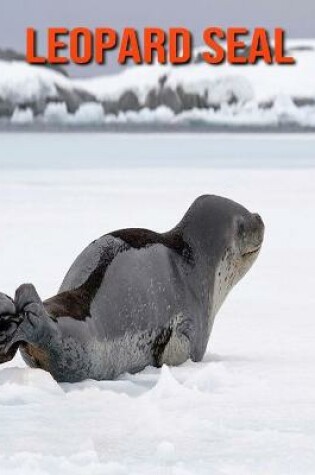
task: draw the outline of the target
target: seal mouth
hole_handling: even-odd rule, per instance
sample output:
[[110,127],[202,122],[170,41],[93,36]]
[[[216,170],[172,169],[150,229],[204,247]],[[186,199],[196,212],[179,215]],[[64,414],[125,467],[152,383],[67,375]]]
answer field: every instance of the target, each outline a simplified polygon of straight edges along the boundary
[[243,257],[247,257],[248,256],[257,254],[260,250],[261,248],[261,244],[260,244],[255,247],[251,248],[251,249],[244,252],[242,254]]

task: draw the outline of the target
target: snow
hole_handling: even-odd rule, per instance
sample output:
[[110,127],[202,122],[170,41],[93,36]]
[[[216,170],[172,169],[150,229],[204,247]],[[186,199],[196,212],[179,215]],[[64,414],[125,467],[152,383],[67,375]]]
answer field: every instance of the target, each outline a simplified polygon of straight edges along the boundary
[[315,460],[314,295],[313,287],[314,245],[314,136],[280,136],[132,135],[68,134],[36,135],[2,134],[1,139],[0,209],[1,223],[0,246],[0,289],[12,295],[19,283],[32,280],[43,299],[53,294],[70,264],[83,247],[98,236],[117,228],[139,226],[164,231],[175,224],[196,196],[206,192],[227,196],[260,213],[266,223],[266,235],[263,250],[252,270],[235,288],[219,312],[205,358],[201,363],[188,362],[177,368],[148,368],[138,375],[124,375],[115,381],[86,381],[76,384],[58,384],[44,371],[26,368],[19,355],[11,362],[0,367],[0,475],[73,475],[140,475],[145,474],[196,475],[310,475],[314,473]]
[[[74,114],[69,114],[65,103],[51,103],[47,105],[42,119],[45,124],[64,124],[70,126],[89,125],[124,124],[144,124],[153,126],[157,124],[171,125],[196,124],[242,126],[276,126],[280,124],[297,124],[303,127],[315,127],[315,106],[297,107],[289,96],[279,95],[276,99],[273,107],[269,109],[259,109],[256,103],[250,102],[243,106],[223,106],[217,111],[210,109],[201,109],[195,108],[191,110],[176,114],[166,106],[161,106],[153,110],[144,108],[137,112],[131,110],[114,114],[105,114],[100,103],[83,103]],[[34,116],[31,109],[22,109],[16,108],[11,119],[11,124],[29,124],[33,122]]]
[[[314,97],[315,89],[313,78],[315,69],[314,59],[315,51],[315,40],[311,39],[305,40],[301,39],[289,40],[286,43],[291,55],[297,60],[295,66],[274,64],[269,66],[260,61],[255,65],[238,66],[236,67],[227,63],[223,63],[220,67],[215,69],[215,77],[225,77],[233,71],[237,70],[241,77],[246,78],[253,87],[253,94],[257,102],[267,102],[279,95],[284,95],[303,98],[308,97]],[[196,50],[196,54],[204,49],[199,48]],[[206,75],[205,70],[201,74]]]
[[[224,63],[219,66],[211,66],[205,63],[194,63],[180,67],[174,67],[167,65],[137,66],[128,68],[119,74],[83,79],[71,79],[47,68],[31,66],[22,62],[8,62],[0,61],[0,101],[10,104],[9,111],[15,109],[11,121],[15,124],[38,122],[74,125],[120,123],[166,123],[177,124],[198,123],[213,124],[274,126],[293,123],[302,126],[315,126],[315,39],[307,40],[288,40],[289,51],[296,59],[296,65],[267,65],[261,61],[254,65],[237,66]],[[166,103],[159,104],[163,110],[148,110],[147,97],[150,92],[161,91],[162,86],[173,93],[173,98],[164,99]],[[178,88],[189,94],[196,94],[206,104],[207,108],[197,108],[190,110],[184,100],[178,98]],[[117,115],[105,114],[102,105],[114,104],[118,111]],[[131,99],[126,96],[131,93],[135,94],[138,105],[134,106]],[[23,110],[28,107],[34,107],[36,117]],[[180,104],[171,106],[175,96]],[[118,101],[125,96],[124,107]],[[82,93],[89,94],[88,98],[83,99]],[[11,112],[6,112],[10,118]]]
[[[77,125],[78,124],[91,124],[96,123],[96,124],[104,122],[104,116],[103,109],[101,104],[95,103],[90,103],[88,102],[81,105],[79,109],[73,114],[68,114],[67,109],[65,103],[51,103],[46,107],[45,112],[43,118],[44,122],[49,123],[60,123]],[[13,122],[14,115],[11,121]]]
[[25,109],[15,108],[14,112],[11,118],[11,122],[14,124],[23,124],[32,123],[34,118],[34,117],[32,109],[28,108]]
[[74,84],[78,87],[84,89],[93,94],[100,100],[110,99],[111,100],[117,100],[125,90],[130,90],[136,93],[141,103],[143,103],[147,93],[153,88],[157,87],[159,79],[170,72],[171,68],[169,66],[157,65],[147,66],[143,66],[131,67],[118,74],[106,75],[93,78],[83,79],[78,79],[74,80]]
[[4,100],[8,100],[14,104],[19,104],[49,98],[54,98],[57,94],[56,84],[66,88],[71,88],[70,82],[67,78],[60,74],[47,68],[31,66],[26,63],[19,61],[5,62],[7,61],[0,61],[0,97]]
[[160,106],[153,110],[144,108],[137,112],[131,110],[114,114],[104,114],[101,104],[90,103],[84,104],[73,114],[68,114],[65,103],[51,103],[46,107],[43,117],[33,122],[34,116],[30,109],[22,109],[16,108],[11,119],[11,124],[37,124],[42,123],[73,126],[84,125],[128,124],[155,125],[159,124],[170,125],[192,125],[207,124],[211,126],[219,125],[224,126],[275,126],[293,124],[303,127],[315,127],[315,106],[297,107],[288,96],[278,96],[272,108],[265,110],[260,108],[254,103],[248,103],[245,107],[229,106],[223,106],[217,112],[212,109],[200,109],[196,108],[176,114],[166,106]]
[[92,79],[75,80],[75,84],[79,87],[85,89],[94,94],[101,100],[118,98],[123,90],[128,89],[134,91],[142,104],[146,94],[152,87],[157,87],[159,78],[167,75],[167,85],[174,88],[180,85],[184,86],[187,92],[198,93],[208,92],[213,97],[215,102],[223,102],[229,88],[235,87],[244,101],[254,98],[258,102],[266,102],[274,99],[277,95],[282,94],[293,97],[315,97],[315,87],[313,78],[315,73],[315,40],[292,40],[287,42],[288,46],[293,49],[297,46],[309,46],[312,50],[296,50],[292,53],[296,60],[296,65],[267,65],[261,61],[255,65],[237,66],[224,63],[219,66],[210,66],[204,62],[183,67],[176,67],[159,65],[149,66],[133,67],[118,75],[104,76]]

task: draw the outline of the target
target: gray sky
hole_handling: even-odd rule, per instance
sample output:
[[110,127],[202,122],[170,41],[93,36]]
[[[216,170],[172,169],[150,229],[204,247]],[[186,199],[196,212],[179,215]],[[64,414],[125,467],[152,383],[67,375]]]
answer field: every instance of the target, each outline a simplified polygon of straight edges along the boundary
[[[119,31],[126,26],[135,27],[139,30],[146,26],[158,26],[166,29],[171,26],[181,26],[189,28],[194,34],[195,45],[202,44],[201,37],[204,28],[211,25],[230,26],[245,26],[251,29],[260,26],[270,29],[280,26],[286,29],[288,38],[306,38],[315,36],[315,0],[255,0],[196,0],[192,1],[182,0],[161,0],[157,1],[143,0],[114,0],[110,2],[105,0],[0,0],[0,47],[10,47],[25,53],[25,31],[27,27],[32,26],[40,31],[40,52],[45,53],[45,40],[44,31],[50,26],[64,26],[69,28],[77,26],[86,26],[90,28],[111,26]],[[116,63],[116,53],[111,53],[111,59],[106,66],[71,66],[70,71],[71,75],[84,76],[116,72],[120,67]]]

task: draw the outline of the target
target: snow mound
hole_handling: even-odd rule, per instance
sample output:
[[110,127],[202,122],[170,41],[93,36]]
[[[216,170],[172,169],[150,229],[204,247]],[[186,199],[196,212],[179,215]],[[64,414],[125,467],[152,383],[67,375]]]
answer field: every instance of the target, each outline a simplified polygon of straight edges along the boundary
[[155,399],[164,399],[178,397],[178,395],[183,393],[183,389],[181,384],[174,378],[170,369],[165,364],[161,369],[160,375],[156,385],[149,393],[150,398]]
[[29,65],[21,61],[9,61],[0,60],[0,116],[10,120],[13,125],[41,122],[79,126],[84,125],[129,124],[152,124],[157,123],[190,124],[194,123],[213,124],[277,126],[283,124],[296,124],[303,127],[315,125],[315,40],[296,40],[288,42],[290,50],[296,59],[296,65],[267,65],[261,62],[255,65],[238,66],[225,64],[215,67],[202,62],[197,62],[179,67],[160,65],[130,67],[119,74],[86,79],[71,79],[53,70]]
[[61,388],[51,376],[50,374],[40,369],[22,368],[6,368],[0,371],[0,405],[19,405],[30,404],[35,402],[39,402],[44,398],[46,399],[58,397],[62,397],[64,393]]
[[[96,453],[90,452],[78,454],[69,457],[55,456],[45,456],[34,453],[21,452],[13,457],[7,457],[0,455],[0,462],[2,473],[9,475],[34,475],[54,475],[58,474],[67,475],[85,475],[89,474],[98,475],[128,475],[128,471],[126,467],[119,463],[114,462],[104,463],[100,463]],[[21,473],[21,466],[23,468]]]

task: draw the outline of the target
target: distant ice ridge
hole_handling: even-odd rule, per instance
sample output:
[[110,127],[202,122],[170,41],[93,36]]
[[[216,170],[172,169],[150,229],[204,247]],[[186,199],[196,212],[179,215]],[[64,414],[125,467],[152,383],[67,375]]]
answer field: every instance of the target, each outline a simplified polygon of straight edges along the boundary
[[152,124],[157,123],[170,124],[195,124],[276,126],[280,124],[297,124],[301,126],[315,126],[315,40],[298,40],[289,42],[290,52],[296,59],[296,65],[292,66],[267,65],[260,63],[254,66],[233,66],[226,64],[215,67],[199,61],[201,50],[196,50],[193,64],[177,67],[156,65],[131,67],[116,75],[104,76],[88,79],[71,79],[55,71],[45,68],[31,66],[21,61],[0,61],[0,116],[10,120],[14,124],[26,124],[36,122],[73,125],[98,124]]

